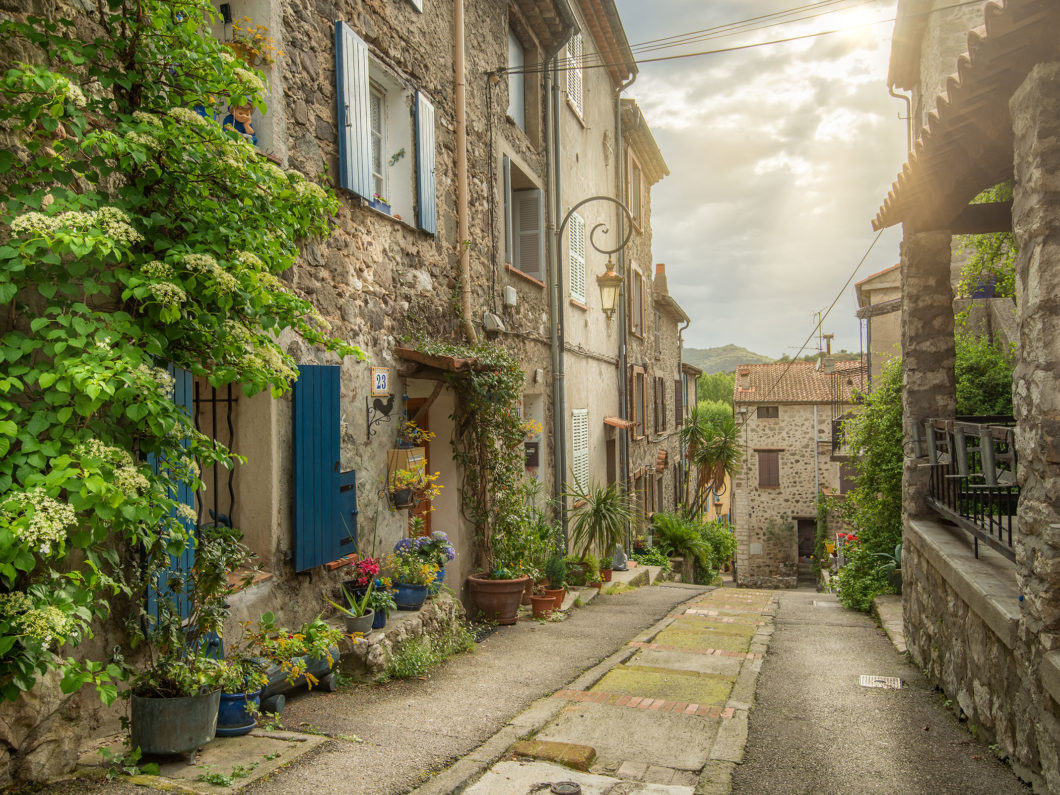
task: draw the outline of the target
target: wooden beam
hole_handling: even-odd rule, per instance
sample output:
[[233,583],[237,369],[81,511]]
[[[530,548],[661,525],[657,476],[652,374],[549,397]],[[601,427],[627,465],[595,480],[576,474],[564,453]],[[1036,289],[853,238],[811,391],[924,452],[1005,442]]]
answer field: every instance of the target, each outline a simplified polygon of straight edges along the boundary
[[422,418],[427,414],[430,408],[445,387],[445,381],[437,381],[431,394],[424,402],[417,411],[411,421],[418,424]]
[[951,223],[950,230],[953,234],[978,234],[1012,232],[1012,200],[1004,202],[981,204],[971,204],[965,207]]
[[877,304],[871,305],[858,309],[856,315],[859,319],[863,319],[895,312],[901,310],[901,299],[893,299]]

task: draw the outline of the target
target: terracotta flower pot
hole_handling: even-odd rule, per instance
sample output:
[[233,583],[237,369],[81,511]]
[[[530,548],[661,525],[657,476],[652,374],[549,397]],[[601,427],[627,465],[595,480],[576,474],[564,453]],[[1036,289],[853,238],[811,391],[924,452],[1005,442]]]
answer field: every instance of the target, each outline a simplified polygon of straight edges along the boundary
[[470,575],[467,579],[469,591],[478,609],[487,619],[494,620],[501,625],[514,625],[517,620],[518,610],[522,596],[530,579],[525,576],[514,579],[492,579],[477,575]]
[[548,596],[554,599],[554,610],[561,610],[566,594],[566,588],[550,589],[546,588],[544,592],[546,596]]
[[531,598],[533,614],[533,618],[548,618],[555,606],[555,598],[551,596],[534,594]]
[[600,578],[602,582],[610,582],[612,578],[612,568],[600,568]]
[[521,605],[527,606],[531,605],[531,598],[533,594],[533,581],[528,577],[526,577],[526,584],[521,599]]

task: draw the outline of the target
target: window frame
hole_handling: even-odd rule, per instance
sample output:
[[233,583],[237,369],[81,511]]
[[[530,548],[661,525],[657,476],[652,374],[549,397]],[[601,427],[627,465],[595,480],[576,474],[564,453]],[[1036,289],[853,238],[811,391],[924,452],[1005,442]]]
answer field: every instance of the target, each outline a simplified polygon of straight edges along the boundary
[[[387,137],[388,133],[387,116],[387,91],[374,80],[369,80],[369,138],[370,146],[369,163],[371,186],[373,198],[377,195],[385,199],[389,197],[388,174],[384,162]],[[377,101],[379,108],[379,130],[375,129],[373,124],[375,105]],[[376,172],[377,158],[380,171]]]
[[779,405],[760,405],[756,407],[756,419],[779,419]]
[[[526,75],[522,70],[525,66],[527,49],[515,29],[509,25],[508,32],[508,67],[517,70],[508,72],[508,98],[507,117],[520,129],[526,132],[527,123],[526,102]],[[518,64],[512,62],[513,44],[518,47],[520,56]],[[521,107],[514,102],[517,96],[521,101]],[[518,85],[518,93],[514,89],[514,85]],[[517,112],[513,116],[513,110]]]
[[643,176],[643,168],[633,150],[628,148],[626,191],[627,204],[635,228],[640,232],[643,228],[643,207],[644,203]]
[[630,267],[630,288],[629,292],[630,312],[630,333],[639,339],[644,339],[644,277],[642,271],[635,265]]
[[[763,489],[779,489],[781,486],[780,463],[780,456],[781,450],[772,450],[764,449],[762,450],[755,450],[756,456],[756,464],[758,471],[758,488]],[[774,462],[774,467],[764,467],[763,463],[770,461]],[[765,476],[774,473],[769,470],[771,469],[775,470],[775,481],[771,476],[767,481]]]
[[631,430],[634,439],[643,439],[646,435],[644,411],[645,407],[645,371],[643,367],[633,365],[631,373],[630,399],[631,403],[631,418],[634,424]]

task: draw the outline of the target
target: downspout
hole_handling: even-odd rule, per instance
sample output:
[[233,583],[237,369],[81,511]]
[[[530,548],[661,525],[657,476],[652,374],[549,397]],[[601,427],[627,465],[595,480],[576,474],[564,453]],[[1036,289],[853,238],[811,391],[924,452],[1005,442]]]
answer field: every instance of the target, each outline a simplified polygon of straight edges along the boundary
[[[618,319],[619,329],[618,386],[619,416],[623,419],[629,419],[627,372],[628,374],[627,332],[626,259],[624,246],[618,253],[618,273],[624,278],[619,293],[619,305]],[[625,172],[624,139],[621,112],[621,94],[636,80],[637,74],[633,73],[629,81],[619,86],[615,93],[617,181],[616,196],[623,204]],[[629,479],[630,470],[629,429],[621,429],[619,436],[619,461],[620,473],[619,480],[625,491],[629,492],[631,485]],[[618,211],[618,233],[620,242],[625,236],[625,213]],[[625,550],[632,550],[632,525],[627,525]]]
[[464,0],[454,0],[453,24],[454,30],[454,80],[457,216],[457,245],[459,256],[459,275],[461,290],[460,320],[466,341],[471,345],[477,344],[478,338],[472,320],[471,295],[469,216],[467,158],[465,54],[464,21]]
[[567,530],[567,507],[564,499],[566,464],[565,377],[563,283],[563,270],[557,231],[562,215],[561,182],[560,106],[558,60],[553,54],[551,69],[546,71],[546,92],[551,91],[551,101],[546,103],[547,119],[546,123],[549,190],[553,200],[549,206],[551,217],[549,225],[550,233],[548,237],[553,268],[550,296],[551,311],[550,338],[552,349],[553,389],[554,490],[557,508],[557,519],[562,529],[565,550],[568,541]]
[[815,507],[818,501],[820,493],[819,476],[819,463],[818,459],[819,455],[818,435],[819,431],[818,424],[818,407],[816,402],[813,407],[814,411],[813,429],[814,449],[814,464],[815,486]]
[[906,121],[907,131],[907,153],[912,152],[912,124],[913,122],[911,112],[911,98],[907,95],[895,92],[893,85],[889,85],[889,94],[893,97],[904,101],[907,109]]

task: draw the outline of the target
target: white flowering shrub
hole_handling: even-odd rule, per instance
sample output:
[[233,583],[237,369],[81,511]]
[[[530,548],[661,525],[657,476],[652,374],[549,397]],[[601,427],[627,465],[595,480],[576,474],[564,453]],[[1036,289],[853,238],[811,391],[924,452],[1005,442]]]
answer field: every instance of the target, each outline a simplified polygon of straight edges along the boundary
[[[296,376],[294,362],[274,341],[284,328],[342,356],[362,353],[328,334],[324,320],[279,278],[296,261],[302,240],[326,235],[338,202],[330,190],[270,162],[239,136],[201,113],[221,98],[263,109],[263,75],[245,67],[207,33],[216,12],[209,0],[110,0],[82,5],[101,36],[86,42],[72,20],[0,19],[0,37],[38,49],[34,64],[14,63],[0,75],[0,320],[0,677],[0,697],[14,701],[47,670],[59,667],[68,693],[92,682],[107,703],[117,695],[115,680],[127,675],[119,658],[76,661],[70,650],[108,618],[115,597],[143,606],[146,588],[193,539],[194,513],[173,498],[180,483],[199,489],[199,466],[234,464],[230,452],[195,431],[188,416],[173,403],[169,363],[206,377],[215,385],[239,383],[248,394],[265,389],[281,395]],[[157,626],[131,615],[131,640],[149,641],[163,657],[183,634],[172,605],[156,606]],[[205,594],[226,588],[229,558],[202,550],[192,576]],[[218,627],[222,612],[193,613],[199,633]]]

